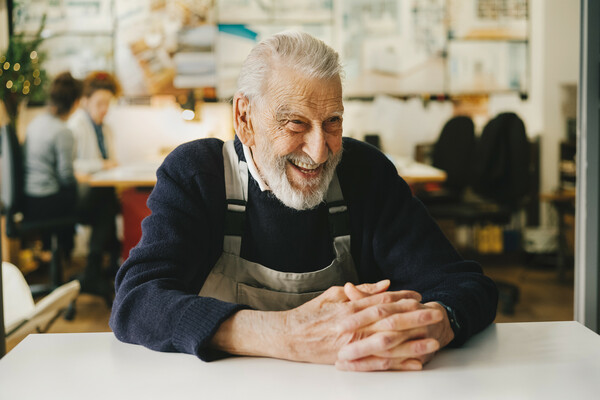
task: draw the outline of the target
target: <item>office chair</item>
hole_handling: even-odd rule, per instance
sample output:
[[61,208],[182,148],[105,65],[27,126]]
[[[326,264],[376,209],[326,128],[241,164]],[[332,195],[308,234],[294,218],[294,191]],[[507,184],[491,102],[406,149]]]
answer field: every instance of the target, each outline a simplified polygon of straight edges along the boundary
[[6,339],[22,336],[33,331],[40,333],[46,332],[57,318],[68,309],[80,292],[80,282],[75,280],[60,286],[35,303],[28,285],[21,271],[13,264],[6,262],[2,262],[2,290],[3,294],[5,335]]
[[514,211],[519,208],[529,191],[530,180],[530,146],[523,121],[514,113],[501,113],[487,123],[477,144],[473,166],[475,173],[473,184],[474,191],[483,197]]
[[437,168],[444,170],[447,174],[447,178],[442,186],[446,193],[445,196],[457,201],[462,195],[466,187],[470,184],[472,172],[471,167],[471,162],[476,141],[474,124],[470,117],[466,116],[455,116],[448,121],[444,126],[437,141],[434,145],[432,155],[432,165]]
[[464,197],[465,191],[472,182],[473,175],[472,170],[472,164],[476,141],[474,124],[469,116],[455,116],[446,122],[437,140],[432,146],[431,155],[431,164],[435,167],[445,171],[447,178],[443,183],[424,188],[416,193],[417,197],[425,204],[432,216],[436,219],[454,219],[461,214],[465,201]]
[[[516,113],[501,113],[487,123],[477,144],[473,167],[475,174],[473,182],[473,190],[479,195],[490,202],[494,208],[493,212],[488,211],[487,218],[493,218],[495,223],[506,224],[511,222],[512,215],[522,209],[531,194],[530,186],[532,182],[530,162],[531,145],[527,137],[524,123]],[[519,298],[519,290],[516,285],[496,280],[500,295],[500,300],[504,313],[511,315],[514,311],[514,307]]]
[[34,296],[47,294],[63,284],[62,252],[58,238],[60,231],[76,223],[75,216],[69,216],[39,220],[28,220],[22,209],[24,195],[24,169],[22,151],[15,132],[11,126],[7,125],[0,128],[1,172],[0,212],[5,216],[5,232],[7,237],[11,238],[22,239],[46,233],[50,234],[51,242],[50,283],[30,286]]

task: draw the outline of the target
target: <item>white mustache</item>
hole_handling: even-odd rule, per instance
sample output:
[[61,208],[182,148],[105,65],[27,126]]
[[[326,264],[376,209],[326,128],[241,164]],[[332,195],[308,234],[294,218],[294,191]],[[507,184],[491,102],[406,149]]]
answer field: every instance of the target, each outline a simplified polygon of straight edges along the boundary
[[292,162],[292,163],[296,164],[301,163],[309,165],[326,165],[333,157],[333,152],[329,151],[327,160],[325,162],[321,163],[316,163],[310,156],[306,155],[298,155],[290,154],[284,157],[286,161]]

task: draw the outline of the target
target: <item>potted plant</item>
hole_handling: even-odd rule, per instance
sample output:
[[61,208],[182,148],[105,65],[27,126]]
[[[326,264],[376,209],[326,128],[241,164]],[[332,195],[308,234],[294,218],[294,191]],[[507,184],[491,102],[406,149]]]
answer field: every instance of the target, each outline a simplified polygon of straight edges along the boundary
[[40,28],[35,35],[28,37],[23,33],[10,35],[8,47],[5,52],[0,54],[0,95],[11,124],[16,129],[19,109],[20,105],[26,100],[30,103],[44,104],[46,97],[47,74],[41,65],[46,55],[39,49],[43,40],[42,35],[45,19],[43,18]]

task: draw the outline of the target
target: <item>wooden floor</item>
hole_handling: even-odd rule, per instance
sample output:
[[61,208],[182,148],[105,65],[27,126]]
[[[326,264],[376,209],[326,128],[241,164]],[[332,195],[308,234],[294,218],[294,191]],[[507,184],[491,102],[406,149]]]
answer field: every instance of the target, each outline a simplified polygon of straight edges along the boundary
[[551,268],[541,268],[537,266],[519,265],[484,265],[484,272],[494,280],[515,284],[519,289],[519,300],[515,307],[513,316],[501,313],[502,304],[499,305],[499,310],[495,322],[520,322],[557,321],[574,320],[574,284],[572,270],[568,272],[564,282],[559,282],[556,272]]
[[[499,265],[488,265],[484,264],[484,272],[494,280],[513,283],[520,288],[520,298],[513,315],[506,315],[498,312],[496,322],[514,322],[537,321],[573,320],[573,306],[574,294],[572,272],[568,274],[565,282],[558,282],[557,275],[553,269],[528,266],[519,264]],[[61,318],[57,319],[48,332],[54,333],[75,332],[97,332],[110,331],[108,324],[110,310],[102,298],[85,294],[81,294],[76,303],[76,318],[72,321],[67,321]],[[23,338],[16,338],[7,343],[7,350],[11,349]]]

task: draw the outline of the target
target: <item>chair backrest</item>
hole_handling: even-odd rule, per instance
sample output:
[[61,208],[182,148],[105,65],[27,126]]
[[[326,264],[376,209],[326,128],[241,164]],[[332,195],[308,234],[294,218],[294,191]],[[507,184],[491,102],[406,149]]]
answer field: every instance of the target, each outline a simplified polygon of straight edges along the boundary
[[2,276],[4,300],[4,314],[5,328],[7,333],[11,332],[21,323],[35,310],[35,303],[31,291],[21,271],[13,264],[6,262],[2,262]]
[[0,165],[1,181],[1,191],[2,213],[6,215],[6,236],[13,237],[17,235],[16,228],[14,220],[15,214],[21,212],[24,198],[24,167],[22,150],[15,131],[10,125],[5,125],[0,128],[1,149],[2,149]]
[[501,113],[487,123],[477,144],[473,168],[476,174],[473,185],[474,191],[482,196],[514,209],[518,208],[520,204],[529,191],[530,178],[530,146],[523,121],[514,113]]
[[437,141],[434,145],[432,157],[432,165],[447,172],[447,179],[444,186],[448,189],[460,192],[471,183],[471,177],[472,169],[471,165],[475,143],[474,123],[469,116],[456,116],[447,121],[443,128]]
[[34,331],[43,332],[49,327],[59,314],[73,302],[80,292],[80,282],[76,280],[69,282],[58,287],[42,299],[35,303],[29,286],[20,270],[14,265],[3,261],[1,270],[4,298],[4,309],[5,333],[7,337],[20,337]]

